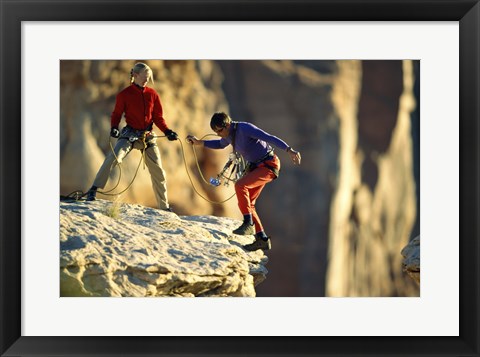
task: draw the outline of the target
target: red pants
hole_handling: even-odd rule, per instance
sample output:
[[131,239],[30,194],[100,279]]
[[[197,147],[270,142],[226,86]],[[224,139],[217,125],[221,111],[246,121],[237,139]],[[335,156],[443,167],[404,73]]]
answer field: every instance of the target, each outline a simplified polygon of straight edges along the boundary
[[[264,230],[255,208],[256,201],[266,184],[272,181],[276,176],[271,169],[265,167],[264,163],[261,163],[252,171],[246,174],[246,175],[236,182],[235,187],[239,209],[243,215],[251,214],[255,225],[255,232],[257,233]],[[267,164],[280,170],[280,159],[275,155],[273,159],[265,162]]]

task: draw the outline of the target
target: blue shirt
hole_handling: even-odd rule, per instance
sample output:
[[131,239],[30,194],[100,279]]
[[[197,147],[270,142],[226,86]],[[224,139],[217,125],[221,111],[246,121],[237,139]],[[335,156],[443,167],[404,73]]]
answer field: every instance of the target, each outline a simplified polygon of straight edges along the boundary
[[265,157],[272,149],[269,144],[283,150],[287,150],[288,146],[284,141],[275,136],[269,134],[261,129],[250,123],[244,122],[232,122],[230,126],[228,137],[217,140],[208,140],[204,141],[204,146],[211,149],[222,149],[232,143],[234,134],[235,136],[235,145],[234,150],[238,152],[249,162],[255,162]]

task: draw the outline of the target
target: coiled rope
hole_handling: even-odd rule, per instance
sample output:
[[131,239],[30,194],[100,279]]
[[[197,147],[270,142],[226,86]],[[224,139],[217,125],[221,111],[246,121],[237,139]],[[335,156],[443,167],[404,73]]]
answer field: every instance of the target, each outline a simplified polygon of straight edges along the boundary
[[[234,193],[229,197],[221,201],[213,201],[206,197],[201,194],[197,189],[194,184],[189,171],[186,160],[185,152],[183,147],[183,143],[180,141],[183,159],[188,178],[189,178],[191,185],[195,192],[195,193],[208,202],[212,203],[213,204],[221,204],[228,201],[236,195],[236,193]],[[197,155],[195,150],[194,145],[192,145],[192,149],[194,154],[196,165],[199,173],[203,181],[208,185],[210,183],[205,180],[205,179],[200,168]],[[213,134],[206,134],[199,140],[203,140],[205,137],[210,136],[216,136]]]
[[[137,139],[141,140],[144,145],[144,149],[142,150],[142,154],[133,177],[131,181],[126,188],[119,192],[111,193],[113,191],[117,188],[120,182],[122,174],[122,170],[121,163],[115,153],[112,143],[111,138],[109,138],[109,145],[120,171],[119,173],[119,177],[116,184],[110,189],[106,191],[98,191],[96,192],[108,196],[117,196],[127,191],[132,185],[137,176],[141,163],[144,162],[144,170],[145,168],[145,154],[147,145],[144,137]],[[222,204],[233,198],[236,194],[235,192],[229,197],[220,201],[213,201],[201,194],[195,186],[188,167],[185,152],[182,141],[178,139],[181,146],[182,156],[187,176],[195,193],[203,199],[213,204]],[[80,190],[77,190],[65,196],[59,196],[65,200],[80,200],[88,194],[88,191],[84,192]],[[201,178],[205,184],[209,185],[209,183],[204,177],[198,161],[198,157],[193,144],[192,149],[194,156],[197,169]],[[206,134],[201,139],[202,141],[205,137],[212,136],[217,136],[213,134]],[[163,138],[167,136],[154,136],[154,138]]]

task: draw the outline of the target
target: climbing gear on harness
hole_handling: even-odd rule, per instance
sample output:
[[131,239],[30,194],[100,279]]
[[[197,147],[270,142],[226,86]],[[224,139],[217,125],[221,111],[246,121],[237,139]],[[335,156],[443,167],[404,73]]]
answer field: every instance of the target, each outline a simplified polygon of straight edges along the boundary
[[212,176],[209,180],[209,183],[213,186],[220,186],[221,183],[219,179],[218,178],[214,178]]
[[[239,153],[235,152],[230,153],[229,158],[227,162],[224,166],[221,172],[215,178],[211,177],[209,183],[214,186],[219,186],[223,183],[227,188],[231,182],[235,182],[239,180],[245,173],[246,166],[245,161]],[[230,172],[227,176],[226,174],[227,170],[231,167]]]
[[[246,172],[246,164],[244,159],[240,153],[235,150],[235,138],[236,132],[237,122],[232,122],[232,143],[233,150],[230,154],[227,162],[224,166],[221,172],[215,178],[211,177],[209,183],[214,186],[219,186],[223,183],[227,188],[231,182],[237,182],[240,178],[244,176]],[[226,174],[227,170],[232,166],[233,165],[228,176]]]
[[151,141],[157,137],[153,135],[151,130],[137,130],[133,128],[128,125],[126,125],[122,130],[121,135],[118,140],[125,139],[126,139],[132,143],[132,144],[138,140],[147,141]]
[[265,240],[261,238],[257,237],[253,243],[249,244],[243,246],[244,249],[248,251],[255,251],[259,249],[266,250],[270,250],[271,248],[271,241],[269,237]]

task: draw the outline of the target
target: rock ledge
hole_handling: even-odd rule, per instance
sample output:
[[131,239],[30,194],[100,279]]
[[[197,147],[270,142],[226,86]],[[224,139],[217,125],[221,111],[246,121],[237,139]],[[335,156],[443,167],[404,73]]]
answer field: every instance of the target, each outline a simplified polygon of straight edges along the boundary
[[[181,216],[168,212],[133,204],[122,204],[116,207],[114,202],[102,200],[91,202],[60,202],[60,270],[61,296],[81,296],[85,297],[116,296],[142,297],[155,296],[256,296],[255,287],[265,279],[268,272],[264,265],[269,261],[262,251],[247,252],[240,246],[252,242],[253,236],[232,236],[231,231],[242,222],[230,218],[210,216]],[[111,210],[120,212],[112,214]]]

